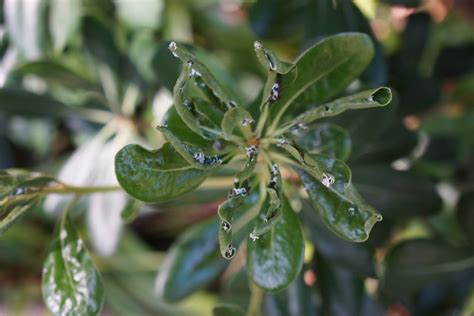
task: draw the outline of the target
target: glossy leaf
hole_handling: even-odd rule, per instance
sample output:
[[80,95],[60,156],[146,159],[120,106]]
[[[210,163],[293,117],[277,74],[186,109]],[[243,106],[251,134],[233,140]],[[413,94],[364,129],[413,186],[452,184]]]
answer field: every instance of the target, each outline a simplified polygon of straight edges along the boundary
[[184,143],[165,126],[158,126],[157,129],[161,132],[164,137],[179,155],[193,167],[197,169],[203,170],[207,170],[216,168],[223,164],[224,160],[220,156],[216,155],[206,155],[201,148]]
[[220,256],[217,235],[219,226],[217,220],[211,220],[204,223],[194,226],[183,234],[172,247],[168,252],[165,260],[161,266],[155,284],[158,295],[164,299],[170,301],[176,301],[190,294],[208,283],[223,271],[228,262]]
[[351,139],[347,131],[340,127],[332,124],[318,124],[307,127],[300,128],[296,127],[296,129],[290,131],[289,136],[290,138],[294,138],[300,146],[310,153],[324,154],[335,157],[342,160],[346,160],[349,156],[351,151]]
[[244,109],[239,107],[235,107],[227,111],[224,116],[221,124],[221,128],[223,135],[224,139],[229,140],[233,136],[234,128],[239,128],[242,132],[245,137],[250,136],[252,132],[251,129],[251,123],[255,121],[252,118],[251,114]]
[[[190,52],[188,51],[180,44],[179,45],[172,41],[169,46],[170,50],[174,56],[179,58],[183,63],[183,73],[187,70],[186,75],[192,74],[192,76],[196,76],[202,79],[207,86],[211,89],[213,94],[229,108],[233,107],[233,103],[235,103],[217,81],[214,76],[205,65]],[[178,85],[176,83],[175,89]]]
[[417,143],[417,138],[415,133],[406,129],[399,120],[397,104],[393,100],[389,107],[365,109],[343,113],[337,116],[325,119],[324,120],[343,127],[350,134],[352,145],[351,154],[348,161],[360,163],[377,162],[377,163],[384,162],[388,164],[399,158],[409,156]]
[[[228,263],[228,261],[221,257],[217,235],[220,228],[219,222],[216,218],[205,222],[194,225],[182,235],[178,239],[167,253],[166,257],[158,273],[155,285],[156,292],[162,298],[169,301],[176,301],[181,299],[210,283],[213,280],[221,273]],[[247,211],[256,205],[259,200],[259,193],[252,193],[246,197],[242,204],[238,209],[234,210],[234,216],[238,218],[245,215]],[[251,228],[250,225],[245,225],[236,232],[234,237],[235,245],[239,245],[248,234]]]
[[433,282],[442,281],[455,276],[462,272],[467,268],[472,266],[474,259],[470,250],[455,248],[438,240],[424,239],[412,239],[400,243],[393,247],[385,257],[383,265],[382,286],[387,293],[396,294],[401,294],[412,293]]
[[[218,214],[220,218],[219,232],[218,234],[219,238],[220,252],[222,256],[226,259],[231,259],[236,255],[237,249],[234,245],[232,241],[232,228],[234,213],[237,209],[242,203],[249,189],[244,187],[240,188],[237,188],[233,188],[229,197],[226,201],[219,205],[218,210]],[[231,193],[237,190],[246,190],[241,193],[238,191],[236,191],[240,193]]]
[[278,165],[272,164],[270,171],[270,180],[266,188],[267,200],[261,209],[257,219],[255,220],[256,224],[250,236],[253,241],[259,239],[264,234],[270,231],[278,221],[282,214],[283,200],[282,180]]
[[217,212],[220,219],[219,238],[220,251],[222,256],[227,259],[232,259],[235,255],[237,250],[232,240],[233,234],[233,221],[237,210],[244,201],[250,190],[249,179],[253,174],[257,162],[258,156],[250,156],[241,171],[236,176],[234,180],[234,186],[229,192],[228,199],[219,205]]
[[183,142],[188,143],[202,147],[207,147],[212,146],[213,142],[205,139],[198,134],[194,132],[184,123],[177,111],[175,106],[171,106],[166,113],[165,117],[163,118],[162,125],[167,126],[171,133],[179,138]]
[[385,87],[363,91],[346,97],[343,97],[309,110],[299,115],[295,120],[294,126],[298,123],[309,124],[316,120],[326,117],[334,116],[338,115],[347,110],[371,108],[374,107],[380,107],[388,105],[391,101],[392,97],[391,90]]
[[243,316],[245,315],[245,311],[239,306],[234,304],[227,304],[221,303],[217,305],[216,305],[213,310],[213,316]]
[[367,17],[366,12],[361,12],[360,8],[365,7],[370,7],[372,3],[366,2],[341,1],[336,5],[330,0],[314,0],[309,2],[305,9],[304,31],[305,43],[320,39],[320,38],[343,32],[360,32],[369,35],[374,42],[374,57],[361,76],[362,82],[367,82],[370,86],[374,86],[386,84],[388,73],[384,53],[382,46],[374,35],[373,29],[370,23],[370,18]]
[[275,119],[272,124],[274,128],[291,105],[291,112],[294,113],[309,104],[322,103],[333,97],[339,93],[364,70],[372,58],[373,54],[373,46],[371,40],[367,35],[359,33],[343,33],[326,38],[304,52],[296,61],[297,73],[296,81],[292,76],[282,75],[280,86],[281,92],[279,98],[272,106],[272,115]]
[[374,255],[374,250],[372,246],[366,243],[353,243],[340,238],[331,231],[324,223],[319,215],[311,209],[311,205],[305,205],[300,214],[300,218],[307,237],[313,244],[317,253],[333,266],[337,266],[349,271],[354,274],[360,277],[375,277],[375,266],[373,261]]
[[297,277],[301,270],[303,263],[304,247],[304,243],[302,231],[297,215],[291,208],[288,202],[284,198],[283,203],[282,214],[270,230],[254,241],[249,238],[247,242],[247,271],[252,280],[260,287],[268,291],[276,292],[285,288]]
[[327,155],[319,154],[312,154],[307,152],[303,149],[295,144],[291,145],[284,139],[281,146],[300,163],[302,169],[309,173],[316,179],[327,187],[329,191],[340,194],[344,194],[351,181],[351,172],[348,166],[343,161]]
[[124,190],[129,194],[135,198],[145,202],[152,202],[168,200],[174,198],[192,190],[205,180],[207,176],[207,172],[203,170],[195,169],[184,160],[168,142],[160,149],[156,151],[149,151],[138,145],[129,145],[121,149],[117,154],[115,158],[115,170],[118,181]]
[[318,314],[316,303],[313,297],[313,290],[303,282],[303,274],[300,274],[296,280],[291,283],[287,289],[279,293],[267,293],[265,296],[264,305],[265,315],[280,316],[297,316],[301,315],[310,316],[317,316]]
[[182,120],[187,126],[191,130],[203,138],[208,139],[212,139],[214,135],[210,135],[206,133],[202,130],[200,121],[196,114],[195,105],[191,103],[193,101],[185,100],[183,95],[187,85],[189,76],[187,67],[184,65],[180,75],[178,78],[173,90],[173,94],[174,104],[176,110]]
[[47,257],[44,264],[42,282],[42,289],[44,300],[46,305],[53,315],[95,315],[99,314],[104,303],[104,293],[101,280],[93,264],[88,255],[83,242],[78,235],[75,229],[65,213],[62,218],[57,229]]
[[[371,230],[375,223],[382,220],[382,216],[374,209],[365,203],[357,192],[353,185],[334,175],[334,184],[327,182],[324,184],[305,172],[299,172],[301,180],[315,209],[329,228],[340,237],[349,241],[356,242],[362,242],[368,239]],[[335,173],[331,170],[326,170],[332,175]]]

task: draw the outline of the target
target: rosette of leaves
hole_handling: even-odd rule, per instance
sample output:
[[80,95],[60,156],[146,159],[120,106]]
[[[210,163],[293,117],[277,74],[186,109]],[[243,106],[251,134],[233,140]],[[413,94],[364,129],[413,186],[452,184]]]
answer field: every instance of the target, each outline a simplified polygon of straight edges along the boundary
[[[219,252],[226,259],[232,259],[238,251],[239,244],[246,242],[246,264],[248,274],[254,283],[268,291],[284,290],[298,275],[303,265],[304,236],[292,202],[300,198],[308,198],[325,224],[339,237],[354,242],[366,241],[374,224],[382,219],[381,215],[363,200],[351,182],[351,171],[344,161],[350,153],[350,140],[345,129],[320,120],[349,110],[386,106],[391,100],[391,90],[385,87],[374,88],[350,95],[344,89],[362,73],[373,57],[373,44],[368,36],[358,33],[343,33],[322,40],[302,53],[293,63],[281,61],[275,53],[258,42],[254,42],[256,55],[268,74],[261,95],[260,106],[244,104],[225,87],[220,84],[211,72],[194,54],[175,42],[169,44],[170,52],[184,63],[173,92],[174,102],[161,125],[157,127],[167,141],[159,150],[150,151],[138,145],[128,145],[117,153],[115,163],[116,176],[123,189],[134,198],[147,202],[159,202],[176,198],[194,189],[222,168],[237,170],[229,187],[228,199],[218,207],[219,224],[215,240],[198,242],[202,236],[214,230],[204,227],[191,231],[181,238],[170,252],[158,276],[157,285],[164,297],[172,300],[180,298],[217,274],[213,273],[200,273],[201,280],[191,285],[188,273],[191,266],[212,262],[220,272],[225,265],[215,257]],[[177,273],[188,286],[183,293],[176,288]],[[345,96],[335,99],[341,92],[346,92]],[[300,185],[306,192],[294,188]]]

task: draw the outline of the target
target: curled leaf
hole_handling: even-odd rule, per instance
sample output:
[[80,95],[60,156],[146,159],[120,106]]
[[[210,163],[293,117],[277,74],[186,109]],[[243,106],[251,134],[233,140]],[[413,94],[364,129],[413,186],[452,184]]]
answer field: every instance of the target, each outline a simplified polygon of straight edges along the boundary
[[220,156],[216,155],[208,155],[203,152],[201,148],[183,142],[176,136],[165,126],[157,126],[158,129],[169,143],[182,158],[188,162],[192,166],[197,169],[208,170],[219,166],[225,162]]
[[275,53],[271,50],[263,46],[260,42],[256,41],[254,44],[255,51],[258,59],[261,64],[270,71],[274,71],[274,72],[282,74],[286,74],[295,68],[295,65],[293,64],[281,61]]
[[307,111],[299,115],[295,120],[297,122],[308,124],[320,118],[338,115],[347,110],[357,109],[361,109],[386,106],[392,101],[392,94],[390,89],[386,87],[380,87],[380,88],[363,91],[349,96],[340,98]]
[[221,124],[221,128],[223,135],[224,139],[229,140],[233,135],[234,130],[237,126],[241,130],[243,135],[248,138],[252,134],[251,125],[254,121],[250,113],[244,109],[239,107],[235,107],[227,111],[225,114]]
[[248,159],[242,170],[236,175],[234,188],[232,188],[226,201],[219,205],[218,210],[218,214],[220,218],[219,240],[221,255],[227,259],[232,259],[236,253],[236,248],[233,244],[232,238],[233,236],[233,227],[232,227],[235,214],[238,209],[244,201],[250,190],[250,186],[248,184],[248,180],[253,174],[257,160],[257,156],[253,156],[248,158]]

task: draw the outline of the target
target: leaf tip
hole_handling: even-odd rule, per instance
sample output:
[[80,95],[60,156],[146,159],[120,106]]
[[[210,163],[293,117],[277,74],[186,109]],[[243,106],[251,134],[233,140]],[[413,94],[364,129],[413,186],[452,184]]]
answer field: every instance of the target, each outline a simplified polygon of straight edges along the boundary
[[392,93],[390,88],[386,87],[380,87],[373,92],[370,97],[373,101],[377,102],[380,106],[385,106],[389,104],[391,102],[392,98]]

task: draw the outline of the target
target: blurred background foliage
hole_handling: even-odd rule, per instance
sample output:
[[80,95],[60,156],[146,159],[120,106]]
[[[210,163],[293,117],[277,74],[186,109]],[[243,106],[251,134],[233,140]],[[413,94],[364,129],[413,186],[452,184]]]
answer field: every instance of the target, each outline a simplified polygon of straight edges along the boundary
[[[243,102],[251,105],[262,87],[264,74],[253,53],[253,42],[258,39],[289,61],[312,43],[337,32],[355,31],[368,33],[376,44],[376,56],[354,87],[386,85],[394,89],[395,101],[387,108],[350,112],[331,120],[349,131],[353,146],[349,161],[358,190],[384,217],[365,244],[351,244],[333,235],[312,212],[305,212],[306,204],[300,206],[307,243],[303,273],[287,290],[275,295],[265,294],[262,312],[266,315],[468,315],[474,314],[474,3],[469,0],[266,0],[252,1],[230,0],[2,0],[0,10],[0,168],[21,168],[57,175],[60,180],[78,186],[117,185],[113,171],[113,157],[118,149],[131,142],[157,147],[163,142],[153,128],[171,104],[171,92],[181,65],[166,49],[170,39],[199,47],[197,54],[231,90],[244,96]],[[170,246],[183,232],[213,216],[226,191],[217,181],[215,186],[203,187],[175,201],[154,205],[133,205],[123,192],[89,195],[73,210],[82,236],[88,240],[94,261],[102,275],[106,292],[104,315],[209,315],[216,302],[246,305],[251,297],[241,259],[235,258],[227,267],[221,263],[193,266],[203,254],[195,242],[180,260],[189,261],[191,272],[176,273],[177,302],[165,302],[154,295],[155,277]],[[0,315],[46,315],[40,292],[41,270],[57,214],[69,197],[52,195],[0,238]]]

